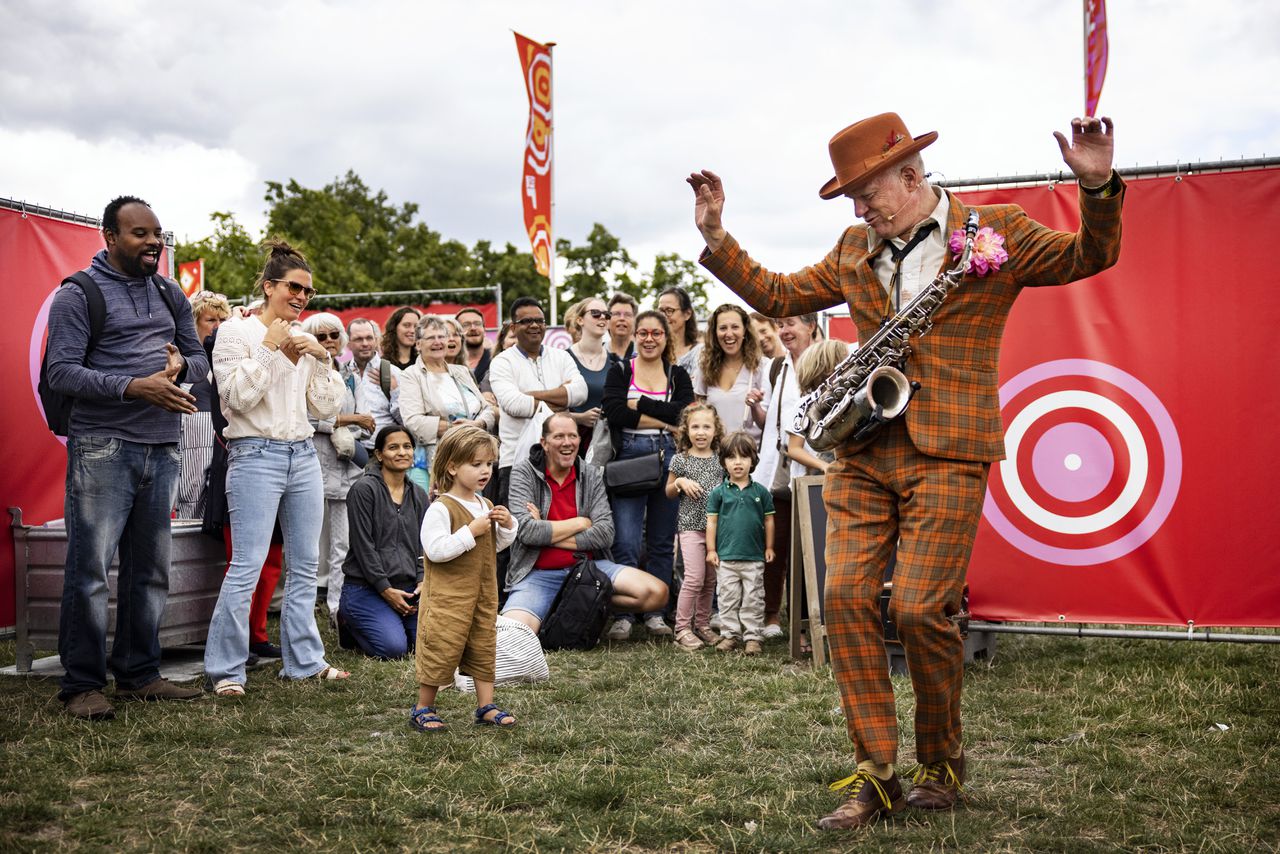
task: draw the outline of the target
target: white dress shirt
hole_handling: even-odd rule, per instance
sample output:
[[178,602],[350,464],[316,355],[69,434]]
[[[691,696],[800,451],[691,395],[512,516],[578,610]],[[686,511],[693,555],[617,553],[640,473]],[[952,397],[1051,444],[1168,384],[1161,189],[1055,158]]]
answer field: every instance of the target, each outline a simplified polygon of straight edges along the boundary
[[[937,204],[928,218],[920,224],[934,219],[938,224],[938,228],[928,235],[903,259],[901,271],[901,305],[905,306],[929,283],[936,277],[948,253],[946,228],[949,209],[949,197],[945,190],[934,188],[941,195]],[[873,268],[887,295],[895,267],[890,251],[884,250],[885,241],[881,240],[872,229],[868,229],[868,250],[874,257]],[[902,249],[915,231],[888,241],[895,249]]]
[[518,345],[504,350],[493,359],[488,375],[491,387],[502,413],[499,425],[500,451],[499,467],[504,468],[512,466],[515,461],[516,446],[526,424],[536,412],[538,401],[525,392],[552,389],[567,384],[569,408],[584,403],[588,394],[587,385],[572,357],[564,350],[543,345],[537,357],[529,357]]

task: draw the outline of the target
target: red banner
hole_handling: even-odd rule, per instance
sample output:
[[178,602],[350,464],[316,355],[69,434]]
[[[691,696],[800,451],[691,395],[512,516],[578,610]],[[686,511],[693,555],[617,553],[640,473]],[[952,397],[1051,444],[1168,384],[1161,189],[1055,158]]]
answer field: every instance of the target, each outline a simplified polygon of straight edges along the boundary
[[1085,116],[1095,116],[1106,74],[1109,54],[1105,0],[1085,0]]
[[551,143],[552,121],[551,82],[552,64],[550,47],[530,40],[517,33],[515,35],[530,106],[524,154],[521,192],[525,226],[528,233],[538,273],[550,277],[553,257],[551,195]]
[[[104,245],[100,232],[93,227],[0,208],[0,281],[6,282],[6,314],[15,321],[9,334],[0,339],[0,382],[6,394],[0,430],[6,438],[0,445],[0,500],[5,508],[21,507],[24,524],[38,524],[62,517],[66,458],[64,443],[49,431],[36,392],[43,353],[48,313],[54,292],[64,277],[87,266],[92,258]],[[15,569],[12,531],[7,523],[0,538],[0,628],[15,625]]]
[[204,269],[204,261],[200,259],[195,261],[180,263],[178,267],[178,281],[183,291],[189,298],[203,289]]
[[[1280,420],[1280,361],[1270,337],[1280,326],[1280,304],[1265,248],[1280,226],[1280,169],[1133,180],[1126,197],[1121,258],[1113,269],[1071,286],[1025,290],[1013,308],[1004,338],[1000,370],[1000,395],[1008,459],[992,467],[987,500],[970,570],[972,612],[986,619],[1217,626],[1280,626],[1280,560],[1273,546],[1280,456],[1272,429]],[[1076,188],[1066,185],[960,194],[967,203],[1019,203],[1036,221],[1073,231],[1078,223]]]

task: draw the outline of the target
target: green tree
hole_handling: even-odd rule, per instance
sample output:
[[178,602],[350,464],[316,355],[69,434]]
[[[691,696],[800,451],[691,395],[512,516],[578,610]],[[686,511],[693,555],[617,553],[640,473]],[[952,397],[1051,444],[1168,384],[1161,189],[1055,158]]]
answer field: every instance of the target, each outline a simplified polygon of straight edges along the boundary
[[233,214],[226,212],[214,212],[209,216],[214,223],[214,234],[190,243],[179,242],[175,248],[175,260],[180,263],[203,259],[205,277],[204,288],[233,297],[241,297],[250,293],[262,264],[262,252],[259,243],[253,239],[247,229],[236,221]]
[[556,241],[557,254],[567,262],[568,273],[559,288],[559,302],[564,307],[589,296],[598,296],[619,291],[625,292],[643,302],[644,284],[631,276],[637,265],[615,235],[610,233],[604,225],[596,222],[587,236],[585,244],[576,247],[563,238]]
[[473,287],[493,288],[497,284],[501,289],[502,305],[500,309],[500,319],[509,317],[511,304],[519,297],[528,296],[538,299],[549,311],[549,283],[547,278],[539,274],[531,252],[522,252],[508,242],[502,252],[495,251],[489,241],[482,240],[477,242],[471,254],[471,282]]
[[706,288],[711,281],[701,273],[701,268],[697,263],[682,258],[676,253],[656,255],[653,272],[644,278],[643,283],[647,298],[656,303],[657,295],[667,288],[675,286],[682,287],[689,295],[697,315],[705,315],[708,309]]

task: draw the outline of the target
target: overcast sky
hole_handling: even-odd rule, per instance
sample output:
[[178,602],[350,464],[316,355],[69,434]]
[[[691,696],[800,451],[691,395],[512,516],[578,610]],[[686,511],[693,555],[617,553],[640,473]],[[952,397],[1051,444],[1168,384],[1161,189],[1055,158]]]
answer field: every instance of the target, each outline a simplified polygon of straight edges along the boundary
[[[948,179],[1057,170],[1062,165],[1052,133],[1082,111],[1082,15],[1079,0],[744,2],[402,2],[395,0],[188,3],[0,1],[0,195],[96,216],[113,194],[140,194],[182,240],[210,233],[209,212],[229,209],[256,234],[265,223],[264,181],[292,179],[317,188],[350,168],[397,203],[417,202],[424,221],[450,239],[511,241],[527,251],[518,193],[527,103],[512,31],[555,43],[556,236],[581,242],[594,221],[603,222],[645,266],[658,251],[695,257],[701,247],[683,177],[694,168],[712,168],[727,182],[726,226],[769,268],[788,271],[821,258],[853,215],[850,202],[818,200],[817,190],[832,174],[825,143],[840,127],[882,110],[899,112],[914,136],[937,129],[941,138],[924,153],[928,168]],[[1110,0],[1110,66],[1099,112],[1114,117],[1120,166],[1280,154],[1280,5],[1272,0]]]

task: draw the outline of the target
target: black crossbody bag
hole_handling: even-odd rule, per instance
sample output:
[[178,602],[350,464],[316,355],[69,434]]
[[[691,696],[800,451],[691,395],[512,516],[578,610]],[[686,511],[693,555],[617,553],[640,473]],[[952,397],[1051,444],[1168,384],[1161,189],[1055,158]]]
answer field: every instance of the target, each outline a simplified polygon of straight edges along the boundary
[[[611,460],[604,465],[604,479],[607,491],[611,496],[626,497],[634,497],[648,494],[664,485],[663,467],[665,462],[664,450],[632,458]],[[667,365],[667,386],[663,400],[670,400],[673,380],[671,366]],[[634,382],[634,362],[632,366]]]

